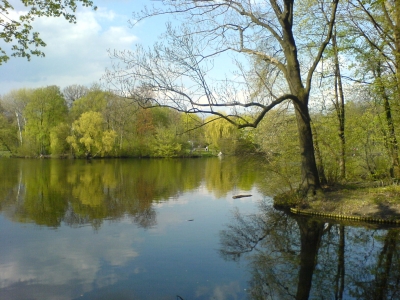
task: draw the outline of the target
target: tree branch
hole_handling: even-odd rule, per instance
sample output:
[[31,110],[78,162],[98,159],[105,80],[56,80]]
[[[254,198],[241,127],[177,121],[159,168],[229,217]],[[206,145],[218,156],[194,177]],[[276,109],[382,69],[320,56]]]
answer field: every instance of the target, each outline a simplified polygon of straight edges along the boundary
[[309,70],[307,75],[306,84],[306,92],[309,93],[311,89],[311,83],[314,72],[322,57],[322,55],[332,36],[334,26],[335,22],[337,8],[338,6],[339,0],[333,0],[330,19],[328,25],[328,32],[325,39],[322,43],[312,65]]

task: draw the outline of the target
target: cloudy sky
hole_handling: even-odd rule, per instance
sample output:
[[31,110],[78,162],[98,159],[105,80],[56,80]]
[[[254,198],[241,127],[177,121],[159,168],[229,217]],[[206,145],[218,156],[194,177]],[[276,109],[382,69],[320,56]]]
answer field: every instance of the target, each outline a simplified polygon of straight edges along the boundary
[[[39,18],[33,23],[34,31],[38,31],[47,45],[44,49],[46,58],[33,57],[29,62],[24,58],[12,58],[6,63],[0,66],[0,95],[4,95],[13,89],[25,88],[33,88],[56,84],[62,88],[72,84],[89,85],[99,81],[100,77],[105,73],[105,68],[111,66],[107,51],[115,49],[120,50],[132,48],[136,42],[146,45],[152,45],[164,30],[166,19],[159,18],[145,21],[133,28],[127,25],[132,16],[132,11],[139,11],[146,4],[151,4],[150,0],[93,0],[98,7],[97,11],[80,7],[77,13],[77,24],[71,24],[61,18]],[[15,11],[11,15],[21,14],[24,7],[15,7]],[[5,45],[0,43],[1,47]]]

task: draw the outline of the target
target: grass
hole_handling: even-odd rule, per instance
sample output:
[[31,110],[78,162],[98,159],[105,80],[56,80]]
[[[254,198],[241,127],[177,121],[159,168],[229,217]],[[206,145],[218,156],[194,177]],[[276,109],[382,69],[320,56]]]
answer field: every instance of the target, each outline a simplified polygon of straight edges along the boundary
[[185,156],[188,157],[216,157],[217,155],[211,151],[199,150],[192,151],[188,150],[187,149]]

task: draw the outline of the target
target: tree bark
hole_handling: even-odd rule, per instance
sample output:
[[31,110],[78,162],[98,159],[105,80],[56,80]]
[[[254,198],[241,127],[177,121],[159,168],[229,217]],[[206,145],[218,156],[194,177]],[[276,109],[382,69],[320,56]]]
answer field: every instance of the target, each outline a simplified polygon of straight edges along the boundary
[[303,84],[298,57],[297,48],[292,29],[293,23],[293,16],[288,12],[293,12],[294,1],[288,1],[287,15],[281,22],[283,34],[283,39],[281,43],[286,59],[286,79],[288,83],[290,91],[297,99],[293,101],[296,116],[299,138],[299,142],[301,162],[301,180],[299,188],[300,192],[307,197],[311,197],[317,194],[317,192],[322,191],[315,158],[313,136],[311,126],[311,121],[308,104],[309,103],[310,77],[308,79],[306,88]]
[[343,181],[346,177],[346,163],[345,156],[346,152],[345,148],[346,144],[345,135],[345,112],[344,99],[343,88],[341,78],[337,41],[336,40],[336,29],[332,37],[332,44],[334,52],[335,76],[335,107],[338,119],[339,124],[338,128],[339,132],[338,134],[340,139],[340,153],[339,160],[340,176]]
[[313,137],[315,138],[314,141],[314,149],[317,167],[319,177],[321,185],[327,184],[327,180],[324,169],[324,166],[320,150],[319,146],[318,137],[318,133],[313,123],[312,122]]
[[[301,192],[308,197],[311,197],[315,195],[321,190],[321,186],[319,178],[318,171],[315,158],[313,138],[311,127],[311,121],[309,113],[308,107],[302,103],[295,103],[296,115],[299,136],[299,140],[301,163],[301,182],[299,187]],[[308,98],[308,94],[306,97]]]

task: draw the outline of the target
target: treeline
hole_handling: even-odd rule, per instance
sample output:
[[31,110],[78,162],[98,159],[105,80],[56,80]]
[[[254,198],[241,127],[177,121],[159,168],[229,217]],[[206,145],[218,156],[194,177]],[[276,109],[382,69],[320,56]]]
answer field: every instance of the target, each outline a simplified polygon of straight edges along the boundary
[[73,85],[61,90],[57,85],[34,89],[21,89],[12,91],[1,98],[0,105],[0,150],[9,152],[12,156],[33,157],[47,156],[56,157],[168,157],[218,153],[233,154],[239,152],[256,150],[253,142],[245,132],[238,130],[221,120],[209,123],[211,119],[193,114],[184,114],[168,108],[143,109],[135,99],[125,99],[103,90],[97,84],[89,88],[78,85]]
[[[31,157],[49,156],[58,157],[181,157],[199,154],[216,154],[220,152],[229,155],[238,155],[261,154],[266,156],[271,167],[276,169],[279,177],[291,185],[298,177],[294,165],[298,163],[298,146],[295,114],[292,110],[286,106],[273,110],[256,129],[238,129],[225,120],[210,116],[204,118],[198,115],[181,113],[169,108],[142,109],[136,100],[119,97],[101,89],[95,85],[90,88],[74,85],[61,90],[55,86],[33,89],[23,89],[15,90],[3,96],[0,103],[0,136],[1,150],[10,153],[14,156]],[[390,132],[386,120],[387,112],[372,88],[368,87],[355,93],[357,100],[349,100],[344,107],[346,111],[346,135],[345,152],[342,151],[338,115],[334,105],[326,106],[324,110],[315,111],[312,116],[315,149],[319,172],[323,182],[336,182],[342,179],[343,159],[346,163],[345,178],[382,178],[389,177],[393,171],[393,158],[391,145],[388,139]]]

